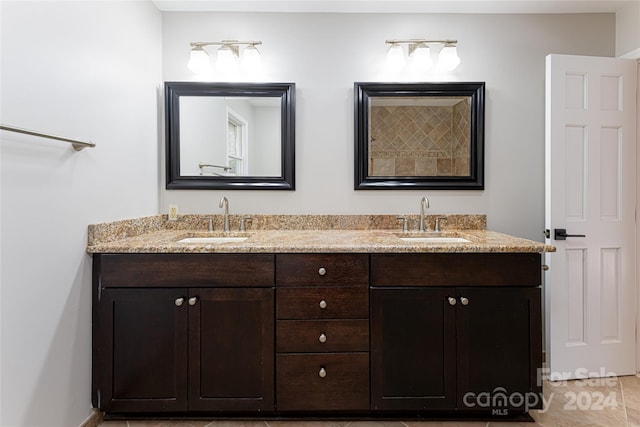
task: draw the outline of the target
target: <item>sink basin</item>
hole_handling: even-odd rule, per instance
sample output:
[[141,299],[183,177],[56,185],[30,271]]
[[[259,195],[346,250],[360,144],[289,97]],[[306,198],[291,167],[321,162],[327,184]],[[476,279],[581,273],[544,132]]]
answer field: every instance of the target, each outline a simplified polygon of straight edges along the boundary
[[177,241],[177,243],[207,244],[214,244],[235,243],[242,242],[248,239],[248,237],[188,237]]
[[406,242],[413,243],[470,243],[471,241],[467,239],[459,237],[400,237],[401,240]]

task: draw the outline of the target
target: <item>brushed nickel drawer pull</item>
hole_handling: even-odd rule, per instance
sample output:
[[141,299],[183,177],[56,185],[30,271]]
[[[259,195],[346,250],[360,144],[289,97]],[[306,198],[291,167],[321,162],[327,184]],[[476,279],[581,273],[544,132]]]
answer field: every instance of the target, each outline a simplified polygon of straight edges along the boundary
[[324,276],[326,273],[326,269],[324,267],[320,267],[322,268],[319,268],[318,273],[320,276]]
[[469,299],[465,297],[461,297],[460,300],[462,304],[463,305],[465,306],[469,304]]
[[325,309],[327,306],[327,302],[325,300],[321,300],[319,304],[319,306],[321,309]]
[[182,297],[175,299],[175,305],[179,307],[180,306],[184,303],[184,298]]
[[188,303],[190,306],[194,306],[197,302],[198,301],[198,297],[194,296],[194,297],[189,298]]
[[319,337],[319,339],[318,337],[320,343],[325,343],[327,340],[327,336],[323,333],[321,333]]
[[321,367],[319,373],[318,372],[319,377],[324,378],[327,376],[327,372],[325,368],[323,367]]
[[457,300],[456,299],[452,297],[448,297],[448,301],[450,305],[455,306],[457,302]]

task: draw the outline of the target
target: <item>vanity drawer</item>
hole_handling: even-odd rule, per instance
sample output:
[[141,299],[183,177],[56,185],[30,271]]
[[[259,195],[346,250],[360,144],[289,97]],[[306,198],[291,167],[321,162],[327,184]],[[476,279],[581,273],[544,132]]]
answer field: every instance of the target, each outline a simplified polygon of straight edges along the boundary
[[541,286],[542,269],[541,255],[537,253],[433,253],[429,254],[371,254],[371,286],[529,286]]
[[344,353],[334,354],[327,354],[280,354],[276,356],[277,381],[276,388],[276,406],[279,411],[296,411],[369,410],[369,353]]
[[101,287],[180,287],[219,286],[274,287],[274,254],[102,254],[94,256],[94,272],[98,273]]
[[367,286],[369,278],[368,254],[276,254],[276,282],[278,286],[334,285],[339,286]]
[[276,351],[281,353],[324,352],[367,352],[369,348],[369,321],[360,319],[353,320],[278,320],[276,326]]
[[276,288],[276,319],[369,319],[369,290],[365,287],[347,287],[341,288],[323,287],[315,288]]

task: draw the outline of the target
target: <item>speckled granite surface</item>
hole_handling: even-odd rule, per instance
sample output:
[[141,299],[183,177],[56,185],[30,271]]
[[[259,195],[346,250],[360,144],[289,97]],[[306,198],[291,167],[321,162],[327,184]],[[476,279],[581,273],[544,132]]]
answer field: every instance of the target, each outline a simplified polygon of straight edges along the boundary
[[[207,232],[209,215],[184,215],[174,222],[166,221],[166,216],[154,216],[89,226],[87,252],[92,253],[289,253],[349,252],[372,253],[468,252],[553,252],[556,248],[542,243],[486,230],[486,217],[482,215],[442,215],[446,220],[442,221],[444,231],[440,233],[400,232],[398,215],[252,215],[253,220],[247,232],[232,231],[228,233],[221,232],[222,215],[214,215],[214,233]],[[245,241],[221,243],[178,243],[179,240],[189,237],[247,237]],[[399,237],[460,237],[470,241],[465,243],[404,241]],[[418,215],[408,215],[410,230],[417,230]],[[240,215],[230,215],[231,229],[238,230]],[[429,229],[433,229],[436,216],[428,216]]]

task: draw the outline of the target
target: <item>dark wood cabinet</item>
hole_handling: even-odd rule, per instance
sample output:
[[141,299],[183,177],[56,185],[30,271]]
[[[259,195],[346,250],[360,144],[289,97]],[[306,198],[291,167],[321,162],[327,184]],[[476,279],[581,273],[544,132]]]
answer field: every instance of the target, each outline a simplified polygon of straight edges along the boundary
[[276,409],[283,413],[318,411],[338,412],[351,411],[370,411],[369,376],[369,335],[368,254],[276,254],[276,343]]
[[447,297],[451,293],[447,289],[437,288],[426,288],[400,289],[372,289],[371,294],[371,401],[373,410],[421,410],[455,408],[456,378],[456,338],[455,309],[448,304]]
[[[93,374],[94,406],[106,412],[163,412],[274,411],[274,301],[273,274],[258,287],[243,287],[247,276],[239,272],[237,281],[230,280],[207,287],[181,287],[192,277],[201,276],[200,272],[180,266],[179,258],[170,263],[171,268],[183,269],[184,275],[172,273],[175,278],[172,282],[156,270],[169,268],[162,263],[163,257],[142,257],[144,268],[137,264],[137,255],[99,255],[94,257],[94,365]],[[150,275],[157,275],[161,284],[175,286],[170,288],[156,287],[149,278],[136,280],[148,270]],[[202,268],[212,270],[209,259],[216,265],[217,257],[199,257],[206,265]],[[273,273],[273,256],[268,260]],[[265,266],[258,265],[258,270],[264,270]]]
[[[457,288],[456,320],[457,340],[457,386],[458,392],[457,409],[469,411],[487,410],[499,415],[517,412],[526,412],[530,409],[541,407],[541,397],[542,387],[540,383],[539,370],[542,366],[541,353],[541,293],[539,288],[485,288]],[[462,305],[461,300],[467,303]]]
[[274,293],[272,288],[234,288],[230,289],[191,289],[191,298],[197,298],[197,302],[189,310],[189,411],[272,411],[274,406],[273,384],[274,378],[274,343],[273,334]]
[[[178,412],[187,410],[187,332],[188,314],[184,291],[177,289],[102,289],[99,303],[94,306],[93,363],[94,406],[106,412],[156,411],[161,412]],[[177,307],[175,303],[182,298],[185,306]]]
[[497,253],[311,254],[93,254],[93,406],[110,414],[164,414],[285,417],[318,415],[375,417],[449,415],[491,417],[522,414],[541,405],[538,373],[541,363],[540,253]]
[[[416,410],[420,411],[441,410],[468,412],[484,412],[491,417],[525,412],[540,405],[541,386],[538,377],[541,366],[541,297],[539,286],[523,286],[517,280],[517,273],[509,273],[513,280],[504,280],[500,273],[493,276],[487,271],[476,278],[471,274],[456,272],[444,257],[430,255],[382,256],[386,269],[379,269],[376,255],[372,255],[372,271],[378,271],[374,284],[385,284],[371,289],[371,370],[372,409],[395,411]],[[540,264],[531,263],[529,256],[512,258],[508,269],[514,271],[523,270],[523,277],[540,275]],[[454,275],[463,286],[445,286],[447,277]],[[498,267],[499,256],[484,258],[490,261],[481,268],[491,268],[492,262]],[[429,275],[421,276],[414,271],[436,265]],[[408,272],[404,277],[395,276],[400,267]],[[460,253],[455,261],[458,266],[466,257]]]

